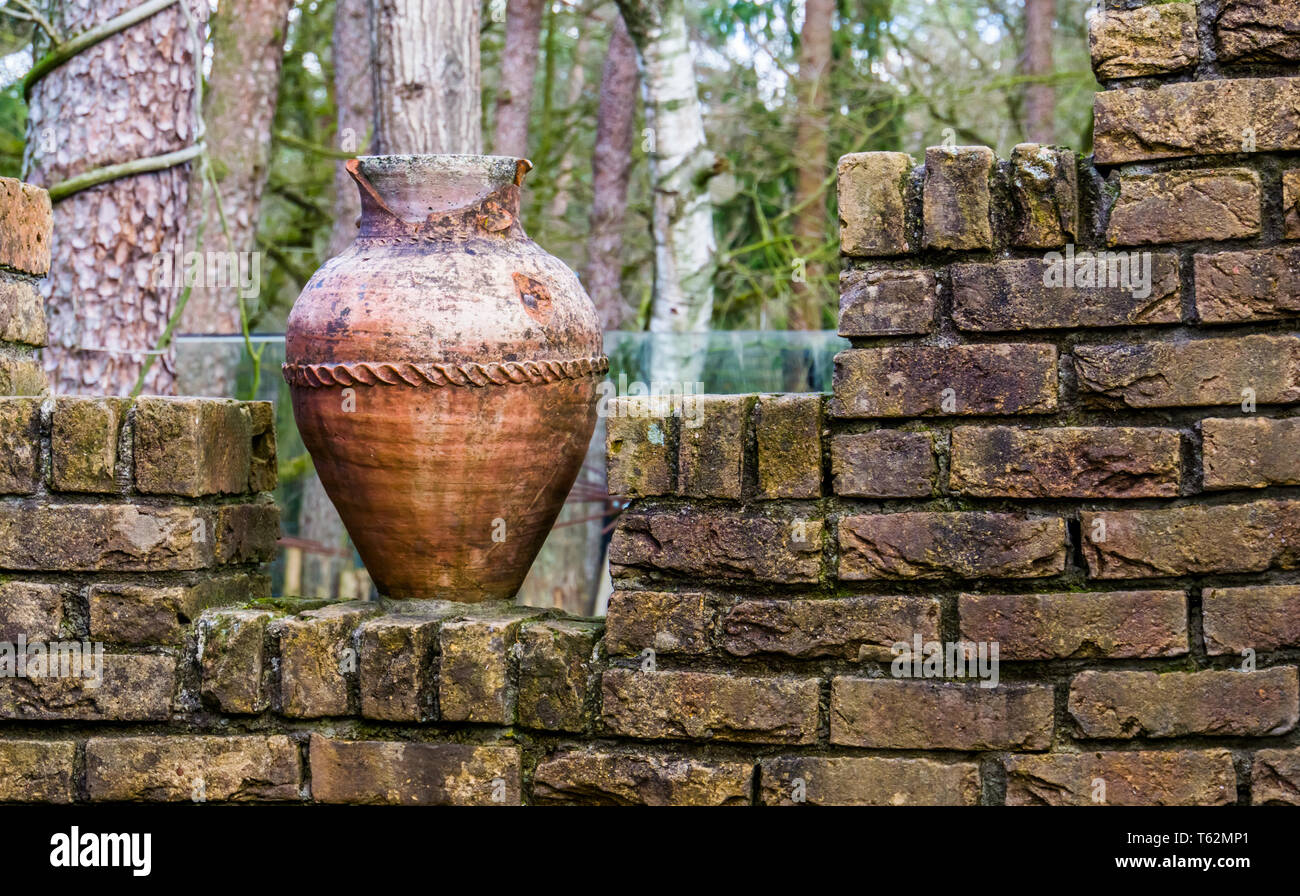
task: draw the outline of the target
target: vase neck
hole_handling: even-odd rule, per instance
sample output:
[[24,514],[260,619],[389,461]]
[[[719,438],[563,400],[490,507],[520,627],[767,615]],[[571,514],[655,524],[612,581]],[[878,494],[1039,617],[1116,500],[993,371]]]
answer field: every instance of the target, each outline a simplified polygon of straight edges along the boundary
[[361,237],[379,237],[427,235],[452,237],[467,232],[497,233],[518,228],[520,189],[524,174],[533,166],[527,160],[501,156],[453,155],[414,155],[410,156],[368,156],[349,161],[346,167],[359,186],[362,204]]

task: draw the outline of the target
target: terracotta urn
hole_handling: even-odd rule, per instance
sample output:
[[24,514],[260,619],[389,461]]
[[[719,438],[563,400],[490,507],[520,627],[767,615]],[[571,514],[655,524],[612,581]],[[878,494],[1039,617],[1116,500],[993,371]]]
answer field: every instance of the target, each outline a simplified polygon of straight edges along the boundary
[[382,596],[473,602],[514,598],[580,469],[595,423],[597,386],[608,368],[594,306],[571,270],[527,237],[519,220],[520,189],[529,161],[495,156],[430,155],[365,157],[346,163],[362,194],[360,234],[348,251],[327,261],[308,282],[288,317],[285,368],[298,428],[319,475]]

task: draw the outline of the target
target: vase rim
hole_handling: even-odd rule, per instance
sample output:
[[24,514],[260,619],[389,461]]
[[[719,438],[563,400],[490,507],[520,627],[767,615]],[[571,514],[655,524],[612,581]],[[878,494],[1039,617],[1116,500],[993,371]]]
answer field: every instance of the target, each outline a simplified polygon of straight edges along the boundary
[[512,156],[465,154],[398,154],[357,156],[356,164],[364,180],[371,185],[390,212],[409,222],[420,222],[431,214],[444,213],[473,205],[512,184],[521,185],[523,174],[533,167],[528,160]]

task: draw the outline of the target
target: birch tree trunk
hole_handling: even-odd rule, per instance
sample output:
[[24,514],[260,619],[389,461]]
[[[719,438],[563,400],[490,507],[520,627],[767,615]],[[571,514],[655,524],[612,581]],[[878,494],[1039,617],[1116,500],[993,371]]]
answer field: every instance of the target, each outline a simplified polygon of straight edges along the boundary
[[506,11],[506,34],[501,58],[500,85],[496,103],[496,132],[493,151],[499,155],[526,157],[528,153],[528,134],[544,4],[543,0],[509,0]]
[[635,48],[621,15],[616,15],[602,74],[593,158],[592,181],[593,193],[584,284],[595,305],[604,330],[618,330],[628,313],[621,282],[623,234],[632,158],[638,75]]
[[[1053,74],[1052,28],[1055,15],[1055,0],[1025,0],[1025,48],[1021,72],[1029,79],[1046,79]],[[1028,141],[1049,144],[1055,142],[1055,88],[1049,83],[1040,83],[1032,80],[1026,85],[1025,100],[1025,118]]]
[[479,0],[371,0],[369,19],[374,103],[374,151],[378,154],[482,153],[479,45]]
[[[716,268],[716,246],[708,181],[715,169],[715,157],[707,147],[685,15],[684,0],[616,0],[637,51],[644,96],[653,195],[652,228],[655,250],[655,276],[649,330],[665,334],[702,333],[709,329],[713,305],[713,281]],[[682,380],[697,374],[702,358],[700,347],[689,340],[660,340],[651,361],[651,378],[666,381]]]
[[[268,178],[272,128],[278,95],[288,15],[294,0],[223,0],[211,22],[213,60],[204,95],[204,115],[209,151],[230,238],[224,233],[218,208],[197,167],[191,178],[187,250],[199,251],[198,234],[202,228],[202,252],[228,253],[234,270],[248,277],[239,283],[204,282],[194,286],[180,322],[179,332],[209,335],[237,335],[241,333],[240,293],[250,314],[257,309],[258,297],[252,290],[254,282],[260,284],[263,271],[255,240],[262,196]],[[184,360],[178,373],[178,392],[233,397],[237,365],[243,349],[238,344],[228,344]]]
[[829,104],[829,77],[832,60],[831,45],[835,0],[806,0],[801,35],[796,107],[796,130],[794,156],[799,165],[794,196],[795,209],[793,231],[795,250],[804,265],[795,272],[803,277],[794,281],[795,302],[790,311],[790,329],[821,329],[824,269],[810,260],[825,239],[826,213],[825,191],[830,172],[828,152]]
[[[52,390],[64,393],[128,395],[169,323],[182,289],[154,275],[160,254],[173,254],[184,238],[191,164],[185,163],[160,171],[121,178],[75,194],[55,204],[51,273],[42,285],[47,304],[50,341],[43,358]],[[182,7],[172,6],[78,54],[36,83],[29,98],[25,178],[46,188],[94,169],[185,149],[197,140],[197,59],[202,50],[202,26],[208,10],[207,0],[195,0],[190,8],[198,34],[188,28]],[[65,36],[76,35],[138,5],[138,0],[45,0],[39,5],[46,18]],[[145,392],[167,394],[174,389],[174,355],[169,351],[154,363],[144,384]],[[50,48],[45,35],[37,29],[33,56],[40,59]]]

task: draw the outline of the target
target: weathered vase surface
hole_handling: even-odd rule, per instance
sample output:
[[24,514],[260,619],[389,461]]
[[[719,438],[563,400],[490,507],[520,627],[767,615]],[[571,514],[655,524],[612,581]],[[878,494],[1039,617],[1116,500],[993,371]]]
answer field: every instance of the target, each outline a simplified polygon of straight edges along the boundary
[[347,164],[363,195],[360,236],[346,252],[326,262],[307,284],[288,317],[285,370],[298,427],[321,479],[381,594],[389,597],[475,601],[513,598],[571,489],[595,426],[597,385],[608,367],[595,309],[573,272],[527,237],[519,220],[520,184],[531,163],[501,156],[367,156]]

